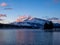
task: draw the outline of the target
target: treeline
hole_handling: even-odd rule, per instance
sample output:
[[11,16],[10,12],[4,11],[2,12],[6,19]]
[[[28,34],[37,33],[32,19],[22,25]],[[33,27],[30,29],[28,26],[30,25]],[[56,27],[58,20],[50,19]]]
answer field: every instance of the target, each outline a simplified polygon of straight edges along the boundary
[[47,21],[44,25],[44,29],[53,29],[54,27],[53,23],[52,22],[51,20],[48,24]]
[[0,22],[0,28],[4,29],[5,28],[19,28],[19,26],[8,24],[1,24]]
[[1,24],[0,22],[0,29],[5,29],[5,28],[9,29],[10,28],[15,28],[13,29],[18,28],[25,28],[34,29],[38,29],[40,27],[35,26],[37,27],[31,26],[24,26],[20,25],[20,26],[9,24]]

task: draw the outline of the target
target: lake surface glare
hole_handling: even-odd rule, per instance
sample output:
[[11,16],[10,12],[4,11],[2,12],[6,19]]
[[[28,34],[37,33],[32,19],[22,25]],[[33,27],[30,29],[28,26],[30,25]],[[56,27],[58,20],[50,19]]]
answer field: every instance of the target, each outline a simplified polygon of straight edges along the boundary
[[60,45],[60,32],[47,32],[43,30],[39,29],[0,29],[0,45]]

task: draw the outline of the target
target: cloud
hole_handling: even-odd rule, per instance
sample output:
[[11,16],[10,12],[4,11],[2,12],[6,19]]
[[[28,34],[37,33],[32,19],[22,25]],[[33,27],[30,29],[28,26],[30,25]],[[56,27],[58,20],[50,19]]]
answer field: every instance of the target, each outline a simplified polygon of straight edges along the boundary
[[0,14],[0,17],[7,17],[6,14]]
[[4,19],[2,18],[7,17],[6,14],[0,14],[0,21],[4,21]]
[[4,7],[7,6],[7,3],[4,2],[0,4],[0,6]]
[[4,8],[4,10],[12,10],[14,8]]

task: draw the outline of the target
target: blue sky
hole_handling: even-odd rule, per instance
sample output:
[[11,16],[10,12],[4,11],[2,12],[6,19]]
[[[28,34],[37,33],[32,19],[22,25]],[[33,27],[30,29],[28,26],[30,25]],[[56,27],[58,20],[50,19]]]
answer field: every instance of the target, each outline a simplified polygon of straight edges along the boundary
[[[6,20],[11,21],[13,21],[17,19],[17,17],[24,15],[29,15],[35,17],[41,18],[48,17],[55,17],[60,18],[60,1],[58,0],[0,0],[0,14],[6,14],[8,16],[4,19]],[[5,4],[5,5],[4,6],[4,4]]]

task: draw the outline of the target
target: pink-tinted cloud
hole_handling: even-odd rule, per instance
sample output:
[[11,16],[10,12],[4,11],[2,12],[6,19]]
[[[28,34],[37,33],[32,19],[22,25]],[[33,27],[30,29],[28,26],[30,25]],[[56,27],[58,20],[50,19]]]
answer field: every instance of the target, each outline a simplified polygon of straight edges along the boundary
[[4,2],[0,4],[0,6],[4,7],[7,6],[7,3]]
[[0,14],[0,17],[7,17],[6,14]]

